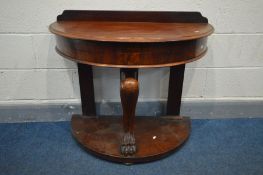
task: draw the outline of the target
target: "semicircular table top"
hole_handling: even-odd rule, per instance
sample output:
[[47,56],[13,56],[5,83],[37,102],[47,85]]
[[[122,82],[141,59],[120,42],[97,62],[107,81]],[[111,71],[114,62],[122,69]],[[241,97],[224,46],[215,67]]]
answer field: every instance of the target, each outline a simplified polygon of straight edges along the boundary
[[214,29],[210,24],[206,23],[172,23],[150,22],[121,22],[83,21],[60,21],[50,24],[50,31],[55,34],[61,36],[68,38],[86,40],[97,41],[120,42],[167,42],[189,40],[205,37],[213,33]]

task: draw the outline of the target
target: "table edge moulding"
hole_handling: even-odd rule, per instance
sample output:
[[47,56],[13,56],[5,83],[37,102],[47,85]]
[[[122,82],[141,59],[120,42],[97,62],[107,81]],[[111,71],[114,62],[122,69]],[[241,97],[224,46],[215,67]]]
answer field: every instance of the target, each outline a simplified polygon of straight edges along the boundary
[[[204,56],[207,50],[207,37],[213,33],[214,29],[208,22],[207,18],[203,17],[199,12],[146,11],[104,11],[82,10],[65,10],[62,14],[57,17],[57,21],[53,23],[49,26],[50,31],[56,35],[56,51],[64,57],[77,62],[78,68],[81,97],[82,111],[82,115],[73,115],[71,121],[72,134],[77,141],[91,153],[104,159],[117,162],[126,163],[135,163],[146,162],[156,160],[168,155],[173,152],[186,141],[190,134],[191,124],[189,117],[180,116],[180,109],[185,66],[186,63],[194,61]],[[152,68],[155,67],[170,67],[170,73],[168,94],[166,115],[157,117],[149,116],[135,116],[136,106],[139,94],[138,72],[140,68]],[[123,116],[96,116],[92,66],[111,67],[120,68],[120,94]]]

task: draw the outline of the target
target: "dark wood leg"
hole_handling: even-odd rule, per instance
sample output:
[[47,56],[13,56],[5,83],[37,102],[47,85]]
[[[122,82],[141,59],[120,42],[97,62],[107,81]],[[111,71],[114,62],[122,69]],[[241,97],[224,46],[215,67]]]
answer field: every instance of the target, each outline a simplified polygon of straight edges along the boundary
[[139,92],[138,77],[138,69],[121,69],[121,77],[120,92],[121,100],[123,111],[123,124],[124,134],[121,140],[120,150],[122,155],[126,156],[130,156],[136,153],[136,144],[134,134],[134,129],[135,111]]
[[82,107],[82,111],[83,115],[88,116],[95,116],[96,114],[96,110],[94,94],[93,75],[92,66],[78,63],[79,82],[80,86],[81,99]]
[[185,67],[185,64],[182,65],[170,67],[170,71],[169,86],[168,94],[167,107],[167,115],[180,115],[181,100],[183,84]]

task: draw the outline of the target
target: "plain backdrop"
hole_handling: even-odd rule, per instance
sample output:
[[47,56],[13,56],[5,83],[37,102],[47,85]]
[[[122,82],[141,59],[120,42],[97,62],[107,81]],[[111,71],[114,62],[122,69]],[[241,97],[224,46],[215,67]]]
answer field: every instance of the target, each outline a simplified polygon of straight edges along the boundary
[[[209,51],[203,59],[187,65],[183,91],[183,100],[193,101],[198,100],[243,100],[247,101],[262,100],[263,94],[263,83],[262,79],[263,71],[263,25],[262,21],[263,13],[262,9],[263,5],[263,0],[248,1],[226,0],[222,1],[214,0],[142,0],[138,1],[132,0],[61,0],[57,1],[51,0],[29,0],[25,1],[9,0],[1,0],[0,5],[0,104],[8,104],[69,103],[79,103],[80,100],[77,71],[75,63],[64,59],[55,52],[55,44],[54,37],[48,30],[49,24],[55,21],[57,16],[65,9],[102,10],[140,10],[163,11],[200,11],[215,28],[215,33],[209,37],[208,43]],[[140,86],[140,92],[139,101],[156,101],[163,100],[167,97],[167,93],[169,72],[167,68],[159,69],[141,69],[139,74]],[[96,101],[119,101],[119,69],[95,68],[94,72]]]

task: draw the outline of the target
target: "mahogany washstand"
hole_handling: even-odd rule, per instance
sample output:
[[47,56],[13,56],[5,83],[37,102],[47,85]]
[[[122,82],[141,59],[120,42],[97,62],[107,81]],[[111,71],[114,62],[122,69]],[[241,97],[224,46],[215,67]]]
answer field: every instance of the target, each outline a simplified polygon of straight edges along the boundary
[[[59,54],[78,63],[79,80],[80,86],[82,106],[82,115],[73,115],[71,120],[72,132],[77,141],[94,154],[108,160],[125,163],[136,163],[157,160],[171,153],[187,139],[190,133],[190,118],[179,116],[185,64],[201,58],[207,51],[206,41],[208,36],[212,33],[214,29],[208,22],[207,18],[203,17],[199,12],[154,12],[132,11],[91,11],[65,10],[63,14],[58,16],[57,21],[50,25],[50,31],[56,35],[57,44],[56,49]],[[170,67],[169,87],[167,105],[167,115],[159,117],[135,117],[135,110],[139,92],[138,75],[138,68],[166,67]],[[96,116],[92,70],[92,66],[112,67],[120,68],[120,94],[123,112],[123,117],[100,117]]]

